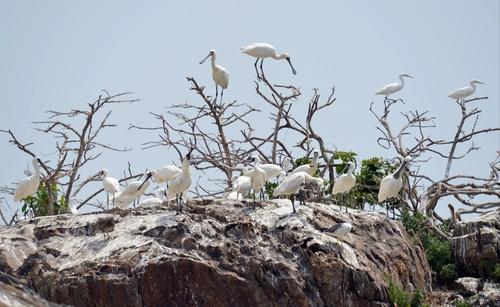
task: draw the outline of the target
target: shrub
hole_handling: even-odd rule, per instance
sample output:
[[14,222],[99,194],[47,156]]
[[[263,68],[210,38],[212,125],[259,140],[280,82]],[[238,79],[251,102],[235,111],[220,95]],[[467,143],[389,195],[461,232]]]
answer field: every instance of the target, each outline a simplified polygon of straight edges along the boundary
[[406,291],[399,286],[389,277],[386,278],[388,285],[388,291],[389,299],[391,306],[406,307],[413,307],[428,306],[424,303],[425,299],[425,294],[421,289],[417,289],[413,292],[409,291]]

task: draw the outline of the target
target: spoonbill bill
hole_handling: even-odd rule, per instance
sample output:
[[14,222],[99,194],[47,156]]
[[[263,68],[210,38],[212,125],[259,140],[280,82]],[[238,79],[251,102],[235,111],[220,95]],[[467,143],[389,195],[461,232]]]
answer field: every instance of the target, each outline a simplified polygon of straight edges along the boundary
[[324,232],[328,232],[329,233],[334,237],[338,239],[341,245],[344,238],[352,229],[352,224],[348,223],[340,223],[332,226],[323,230]]
[[227,89],[229,81],[229,74],[227,70],[223,67],[219,65],[216,64],[216,54],[215,50],[211,50],[207,56],[199,63],[200,65],[204,63],[211,56],[212,75],[216,88],[216,96],[215,101],[217,101],[218,93],[218,86],[221,86],[221,105],[222,103],[223,93],[224,89]]
[[413,77],[405,73],[403,73],[399,75],[399,80],[401,81],[388,84],[380,89],[374,94],[378,95],[382,95],[386,97],[387,97],[401,90],[404,86],[404,78],[413,78]]
[[[355,185],[356,181],[356,177],[353,174],[354,168],[355,170],[355,166],[353,162],[348,162],[346,168],[347,166],[347,173],[343,174],[337,178],[337,179],[334,184],[332,191],[333,195],[341,193],[345,194],[349,192]],[[346,212],[347,210],[347,205],[346,207]]]
[[253,57],[257,58],[254,64],[258,79],[261,79],[257,68],[258,60],[261,59],[260,67],[262,72],[263,59],[271,57],[276,60],[280,60],[285,59],[289,64],[291,68],[294,75],[297,73],[291,62],[289,54],[283,53],[277,53],[275,49],[272,45],[265,43],[256,43],[240,49],[241,52]]
[[185,156],[183,159],[181,168],[182,172],[175,176],[170,182],[167,192],[167,200],[175,199],[177,203],[178,201],[179,207],[179,211],[182,212],[182,197],[183,193],[187,191],[191,184],[192,179],[191,178],[191,170],[190,166],[191,154],[194,149],[195,148],[191,148],[189,152]]
[[484,83],[474,79],[469,82],[470,86],[466,86],[455,90],[451,92],[448,96],[449,97],[456,100],[460,100],[472,95],[475,92],[476,88],[476,84],[484,84]]
[[23,179],[18,183],[14,196],[14,202],[18,202],[30,196],[33,196],[38,190],[39,185],[40,181],[40,175],[39,164],[42,161],[38,157],[34,157],[32,161],[33,168],[34,170],[34,174]]
[[315,151],[313,154],[313,159],[311,163],[302,165],[299,166],[292,171],[292,175],[293,174],[300,172],[305,172],[311,176],[313,176],[316,171],[317,171],[318,167],[318,159],[319,155],[318,151]]
[[120,191],[120,186],[118,181],[116,178],[109,176],[109,172],[107,169],[103,169],[102,171],[101,169],[102,179],[103,189],[104,189],[107,195],[107,209],[109,209],[109,195],[112,194],[113,198],[113,208],[115,204],[114,202],[115,198],[115,194]]
[[[289,196],[292,203],[293,209],[293,213],[297,213],[296,212],[294,204],[295,200],[295,196],[303,187],[307,183],[311,182],[315,182],[320,185],[322,185],[324,181],[320,178],[317,178],[310,175],[305,172],[299,172],[294,174],[291,174],[284,179],[276,188],[273,193],[273,196],[277,196],[284,195]],[[306,204],[302,198],[300,201],[301,204]]]
[[381,180],[379,189],[378,198],[379,203],[397,195],[402,187],[402,172],[406,165],[409,163],[410,159],[409,157],[405,157],[401,163],[396,171],[391,174],[387,175],[386,177]]
[[124,187],[122,191],[116,193],[114,199],[118,208],[122,209],[126,209],[130,203],[140,198],[145,192],[150,185],[149,178],[151,178],[151,172],[146,172],[144,175],[146,179],[143,181],[138,180],[130,182]]

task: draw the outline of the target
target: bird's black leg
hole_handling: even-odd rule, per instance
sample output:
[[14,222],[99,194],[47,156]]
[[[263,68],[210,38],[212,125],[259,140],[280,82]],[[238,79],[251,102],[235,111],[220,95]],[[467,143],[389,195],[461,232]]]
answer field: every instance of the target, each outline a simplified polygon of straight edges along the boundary
[[218,86],[219,85],[215,84],[216,86],[216,90],[215,101],[214,99],[216,105],[218,94]]
[[263,64],[263,60],[265,59],[261,59],[260,67],[261,73],[262,78],[264,78]]
[[224,88],[221,87],[221,95],[220,104],[222,107],[223,94]]
[[296,212],[294,204],[295,198],[295,194],[292,194],[290,197],[290,198],[292,205],[293,209],[293,213],[297,213]]
[[255,210],[256,204],[256,194],[255,196],[256,193],[254,188],[253,199],[253,206]]
[[260,74],[259,74],[257,66],[259,59],[260,58],[257,58],[254,64],[255,69],[257,76],[257,80],[261,80]]
[[182,197],[183,193],[180,193],[179,198],[179,211],[182,212]]
[[115,193],[113,193],[113,201],[112,204],[114,210],[115,207]]

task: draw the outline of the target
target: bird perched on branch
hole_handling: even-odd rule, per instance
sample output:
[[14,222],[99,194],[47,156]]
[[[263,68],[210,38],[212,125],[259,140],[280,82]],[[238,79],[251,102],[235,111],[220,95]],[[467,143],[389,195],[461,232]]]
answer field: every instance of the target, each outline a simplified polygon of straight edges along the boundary
[[283,53],[277,53],[275,49],[272,45],[265,43],[256,43],[240,49],[241,52],[250,56],[257,58],[254,64],[255,70],[257,74],[257,78],[261,80],[257,67],[257,65],[260,58],[261,62],[260,67],[262,72],[263,60],[266,58],[272,58],[276,60],[280,60],[285,59],[289,64],[291,68],[294,75],[297,73],[291,62],[289,54]]
[[399,80],[401,81],[388,84],[380,89],[374,94],[378,95],[382,95],[386,97],[387,97],[401,90],[404,86],[404,78],[413,78],[413,77],[405,73],[403,73],[399,75]]
[[476,88],[476,84],[484,84],[484,83],[474,79],[469,82],[470,86],[463,87],[455,90],[451,92],[448,96],[449,97],[456,100],[460,100],[472,95],[475,92]]
[[218,93],[218,86],[221,86],[222,90],[221,91],[221,98],[220,100],[222,105],[223,92],[225,88],[226,89],[227,89],[229,81],[229,74],[227,70],[223,67],[215,63],[216,59],[216,54],[215,50],[211,50],[207,56],[199,63],[200,65],[204,63],[209,57],[211,57],[212,75],[216,88],[216,94],[215,101],[217,101]]

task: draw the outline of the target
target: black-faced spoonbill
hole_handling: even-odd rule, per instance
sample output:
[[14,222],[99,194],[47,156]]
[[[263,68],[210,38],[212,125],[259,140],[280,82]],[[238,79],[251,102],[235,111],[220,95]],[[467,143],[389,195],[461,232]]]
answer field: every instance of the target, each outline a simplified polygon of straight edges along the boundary
[[218,86],[221,86],[222,90],[221,91],[221,105],[222,103],[223,93],[224,89],[227,89],[229,81],[229,74],[227,70],[221,66],[215,63],[216,59],[216,54],[215,50],[211,50],[207,56],[203,60],[199,62],[200,65],[204,63],[209,57],[211,57],[212,75],[216,88],[216,93],[215,102],[217,101],[218,93]]
[[182,172],[177,175],[171,180],[167,190],[167,200],[175,199],[179,206],[179,211],[182,212],[182,197],[184,193],[188,190],[191,184],[192,179],[191,178],[191,170],[190,166],[191,154],[194,149],[195,148],[191,148],[190,150],[183,159],[181,168]]
[[398,168],[394,173],[388,175],[381,180],[379,189],[378,198],[379,203],[397,195],[402,187],[402,172],[406,165],[409,163],[410,159],[409,157],[405,157]]
[[107,169],[103,169],[101,172],[103,179],[102,178],[103,188],[107,195],[107,209],[109,209],[109,195],[112,194],[113,198],[113,208],[115,204],[115,202],[114,204],[115,198],[115,194],[120,191],[120,187],[119,183],[117,179],[107,175],[109,174],[109,173]]
[[294,75],[297,73],[291,62],[289,54],[283,53],[277,53],[275,49],[272,45],[265,43],[256,43],[240,49],[241,52],[251,56],[257,58],[254,64],[258,79],[261,79],[257,68],[258,60],[261,59],[260,67],[262,72],[263,59],[270,57],[276,60],[286,59],[290,66]]
[[[341,193],[347,193],[354,187],[356,182],[356,178],[353,174],[353,172],[355,168],[355,166],[353,162],[348,162],[347,165],[347,173],[343,174],[337,178],[335,182],[333,187],[332,192],[333,195]],[[347,204],[346,207],[346,212],[347,210]]]
[[30,196],[33,196],[38,190],[39,185],[40,181],[40,175],[39,164],[37,164],[42,162],[38,157],[33,157],[32,163],[34,170],[34,174],[23,179],[18,183],[14,196],[14,202],[18,202]]
[[[295,196],[303,187],[307,183],[311,182],[315,182],[321,186],[323,184],[323,180],[320,178],[313,177],[305,172],[300,172],[293,174],[291,174],[284,179],[276,188],[273,193],[273,196],[277,196],[284,195],[289,196],[292,203],[293,209],[293,213],[296,213],[295,206],[294,207]],[[300,204],[305,204],[304,200],[300,199]]]

